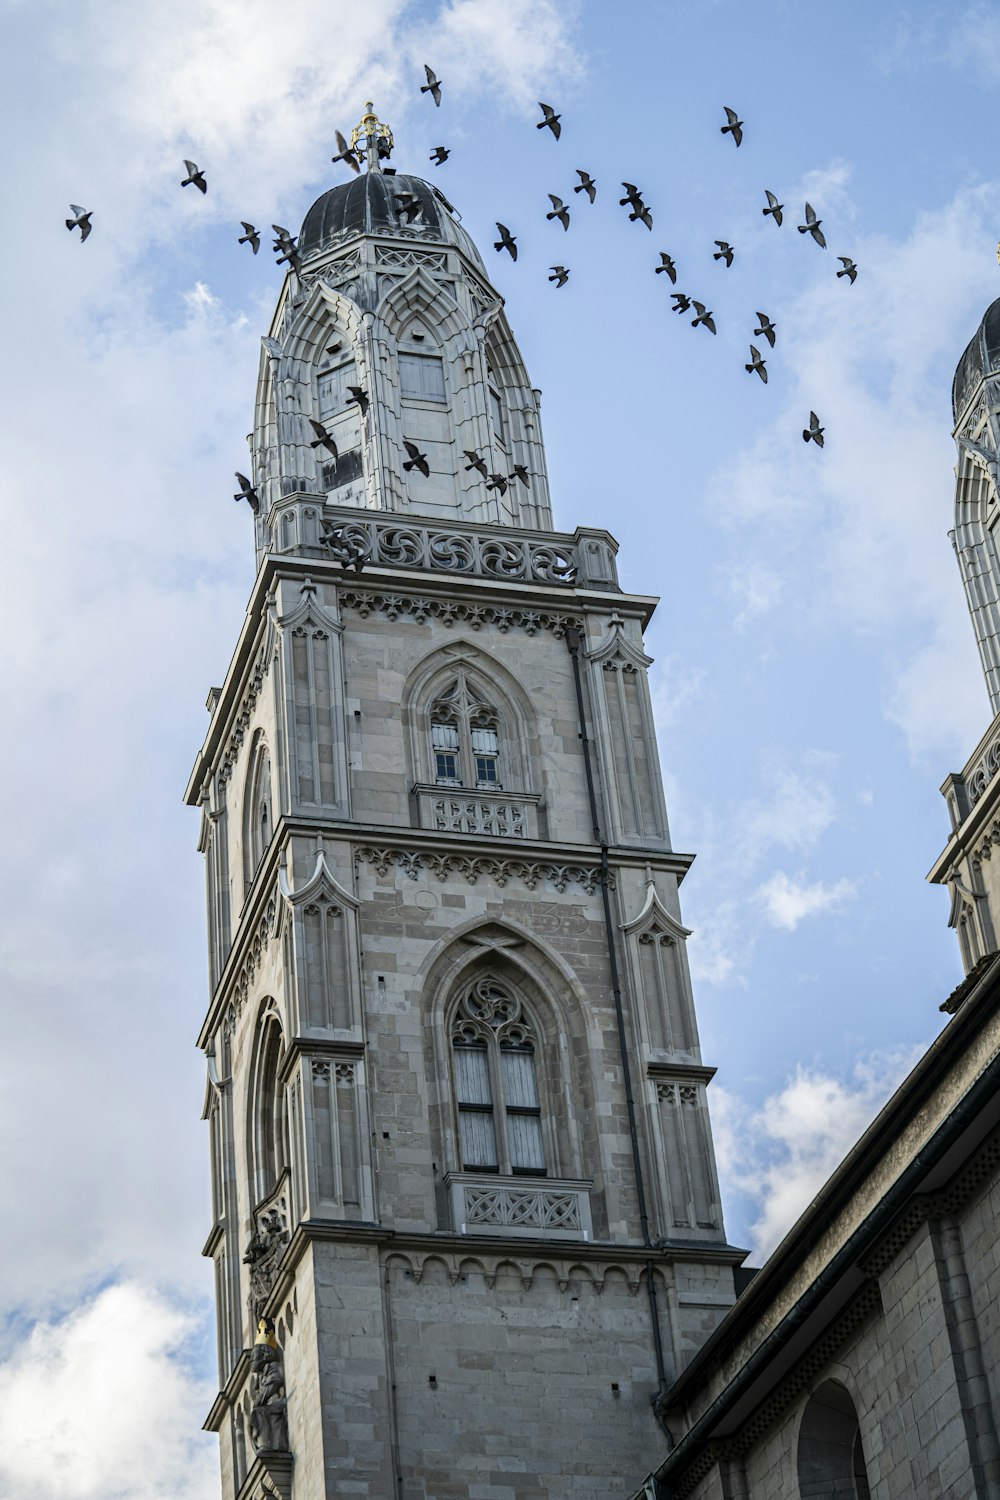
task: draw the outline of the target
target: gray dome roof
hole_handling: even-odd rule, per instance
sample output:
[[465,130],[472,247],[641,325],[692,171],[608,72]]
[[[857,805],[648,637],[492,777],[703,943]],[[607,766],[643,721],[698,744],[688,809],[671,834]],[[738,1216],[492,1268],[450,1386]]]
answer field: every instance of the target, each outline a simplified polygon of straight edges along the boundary
[[[452,215],[445,200],[436,187],[415,176],[369,171],[324,193],[311,207],[304,218],[298,243],[299,253],[304,258],[358,235],[404,235],[455,245],[485,272],[485,267],[473,239]],[[400,220],[394,199],[400,194],[411,194],[419,200],[422,212],[412,225]]]
[[953,382],[952,394],[953,414],[957,423],[979,381],[987,374],[1000,367],[1000,299],[996,299],[987,310],[977,331],[959,361]]

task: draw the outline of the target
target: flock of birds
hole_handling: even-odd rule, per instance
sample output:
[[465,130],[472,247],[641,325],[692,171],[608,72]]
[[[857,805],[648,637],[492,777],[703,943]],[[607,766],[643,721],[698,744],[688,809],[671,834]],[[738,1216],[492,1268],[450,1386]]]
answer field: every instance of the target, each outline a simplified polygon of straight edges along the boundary
[[[713,311],[705,303],[677,289],[670,294],[674,312],[682,315],[693,309],[695,314],[690,326],[718,333]],[[617,201],[629,210],[628,219],[653,230],[653,215],[638,186],[623,181],[624,196]],[[277,264],[301,269],[296,239],[288,229],[275,223],[273,247]],[[810,236],[819,248],[828,248],[821,221],[809,202],[804,202],[804,222],[797,226],[799,234]],[[359,151],[337,129],[335,136],[338,150],[331,160],[360,173]],[[65,219],[67,230],[79,230],[82,244],[91,234],[93,211],[71,203],[72,218]],[[504,491],[515,478],[528,482],[527,474],[489,475],[478,454],[467,453],[468,469],[481,466],[489,486]],[[411,224],[420,214],[423,205],[414,193],[396,193],[397,215]],[[505,225],[497,220],[494,249],[518,260],[517,236]],[[561,137],[561,116],[550,104],[538,101],[542,116],[535,129],[549,130],[556,141]],[[565,232],[570,229],[571,209],[559,195],[548,193],[552,208],[545,216],[547,221],[558,221]],[[207,193],[208,183],[204,172],[192,161],[184,159],[186,174],[179,185]],[[737,149],[743,141],[744,122],[732,108],[724,106],[727,123],[720,127],[722,135],[730,134]],[[572,187],[573,194],[584,194],[592,206],[597,198],[597,181],[587,170],[575,169],[579,182]],[[763,311],[757,311],[754,337],[765,339],[772,350],[776,341],[776,325]],[[743,368],[768,383],[767,362],[757,345],[749,343],[750,359]],[[428,65],[423,65],[427,81],[420,89],[440,108],[443,83]],[[760,212],[781,227],[785,207],[771,190],[765,189],[766,206]],[[337,460],[336,443],[320,422],[310,421],[316,435],[312,448],[321,446]],[[824,431],[815,412],[810,412],[809,425],[802,430],[803,440],[824,447]],[[261,234],[251,222],[241,220],[242,234],[236,243],[249,244],[254,255],[260,250]],[[426,458],[409,442],[404,469],[430,474]],[[731,242],[717,239],[713,259],[731,268],[737,254]],[[655,274],[665,274],[676,288],[678,267],[670,254],[662,250]],[[837,277],[854,284],[859,270],[852,257],[841,255]],[[567,265],[550,265],[548,281],[560,289],[568,283],[571,273]],[[370,399],[360,387],[349,387],[348,404],[355,403],[363,416],[367,411]],[[257,495],[244,475],[236,474],[242,491],[235,499],[247,499],[256,513]],[[452,152],[441,144],[432,149],[430,162],[443,166]],[[379,155],[387,155],[390,147],[378,140]]]

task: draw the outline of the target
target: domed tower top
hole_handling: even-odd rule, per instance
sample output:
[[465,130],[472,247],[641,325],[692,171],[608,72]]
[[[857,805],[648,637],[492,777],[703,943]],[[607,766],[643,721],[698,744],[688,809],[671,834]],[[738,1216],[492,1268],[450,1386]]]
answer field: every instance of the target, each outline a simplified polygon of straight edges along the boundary
[[1000,374],[1000,299],[996,299],[989,307],[983,317],[976,333],[964,352],[957,366],[952,387],[952,400],[954,421],[957,425],[985,377],[992,373]]
[[275,509],[288,496],[305,492],[328,507],[389,511],[441,519],[548,530],[552,525],[538,400],[479,250],[438,186],[385,165],[393,146],[391,131],[369,107],[341,158],[356,175],[318,197],[305,216],[297,242],[284,242],[289,266],[268,337],[264,337],[252,447],[255,485],[261,502],[257,521],[258,553],[280,546]]

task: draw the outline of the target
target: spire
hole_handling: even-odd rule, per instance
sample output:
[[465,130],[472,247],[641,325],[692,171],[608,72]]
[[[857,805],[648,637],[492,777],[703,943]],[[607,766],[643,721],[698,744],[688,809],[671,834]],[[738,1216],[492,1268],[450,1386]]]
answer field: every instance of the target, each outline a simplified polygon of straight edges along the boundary
[[353,129],[350,144],[360,160],[366,157],[369,172],[381,172],[381,161],[391,155],[394,143],[392,132],[388,124],[380,121],[374,109],[372,101],[367,101],[361,122]]

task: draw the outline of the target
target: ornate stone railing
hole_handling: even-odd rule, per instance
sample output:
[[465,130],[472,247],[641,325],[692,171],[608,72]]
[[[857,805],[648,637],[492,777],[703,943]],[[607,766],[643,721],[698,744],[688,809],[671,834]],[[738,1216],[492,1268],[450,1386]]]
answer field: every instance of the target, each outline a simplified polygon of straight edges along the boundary
[[354,569],[370,565],[445,571],[515,581],[574,584],[578,570],[576,547],[534,542],[516,537],[487,536],[441,528],[372,520],[345,520],[323,516],[321,520],[320,544],[337,560]]
[[445,1178],[451,1204],[453,1229],[465,1235],[489,1234],[581,1240],[592,1238],[589,1182],[561,1180],[511,1178],[492,1175],[451,1172]]
[[448,833],[464,833],[516,839],[530,839],[538,836],[535,808],[539,800],[538,795],[492,794],[459,788],[419,785],[413,788],[418,800],[420,827]]
[[272,544],[278,552],[301,551],[334,559],[346,570],[361,573],[367,568],[408,569],[500,581],[618,590],[614,541],[603,531],[581,529],[573,534],[525,532],[513,527],[442,524],[327,505],[322,497],[296,493],[277,500],[273,513]]

